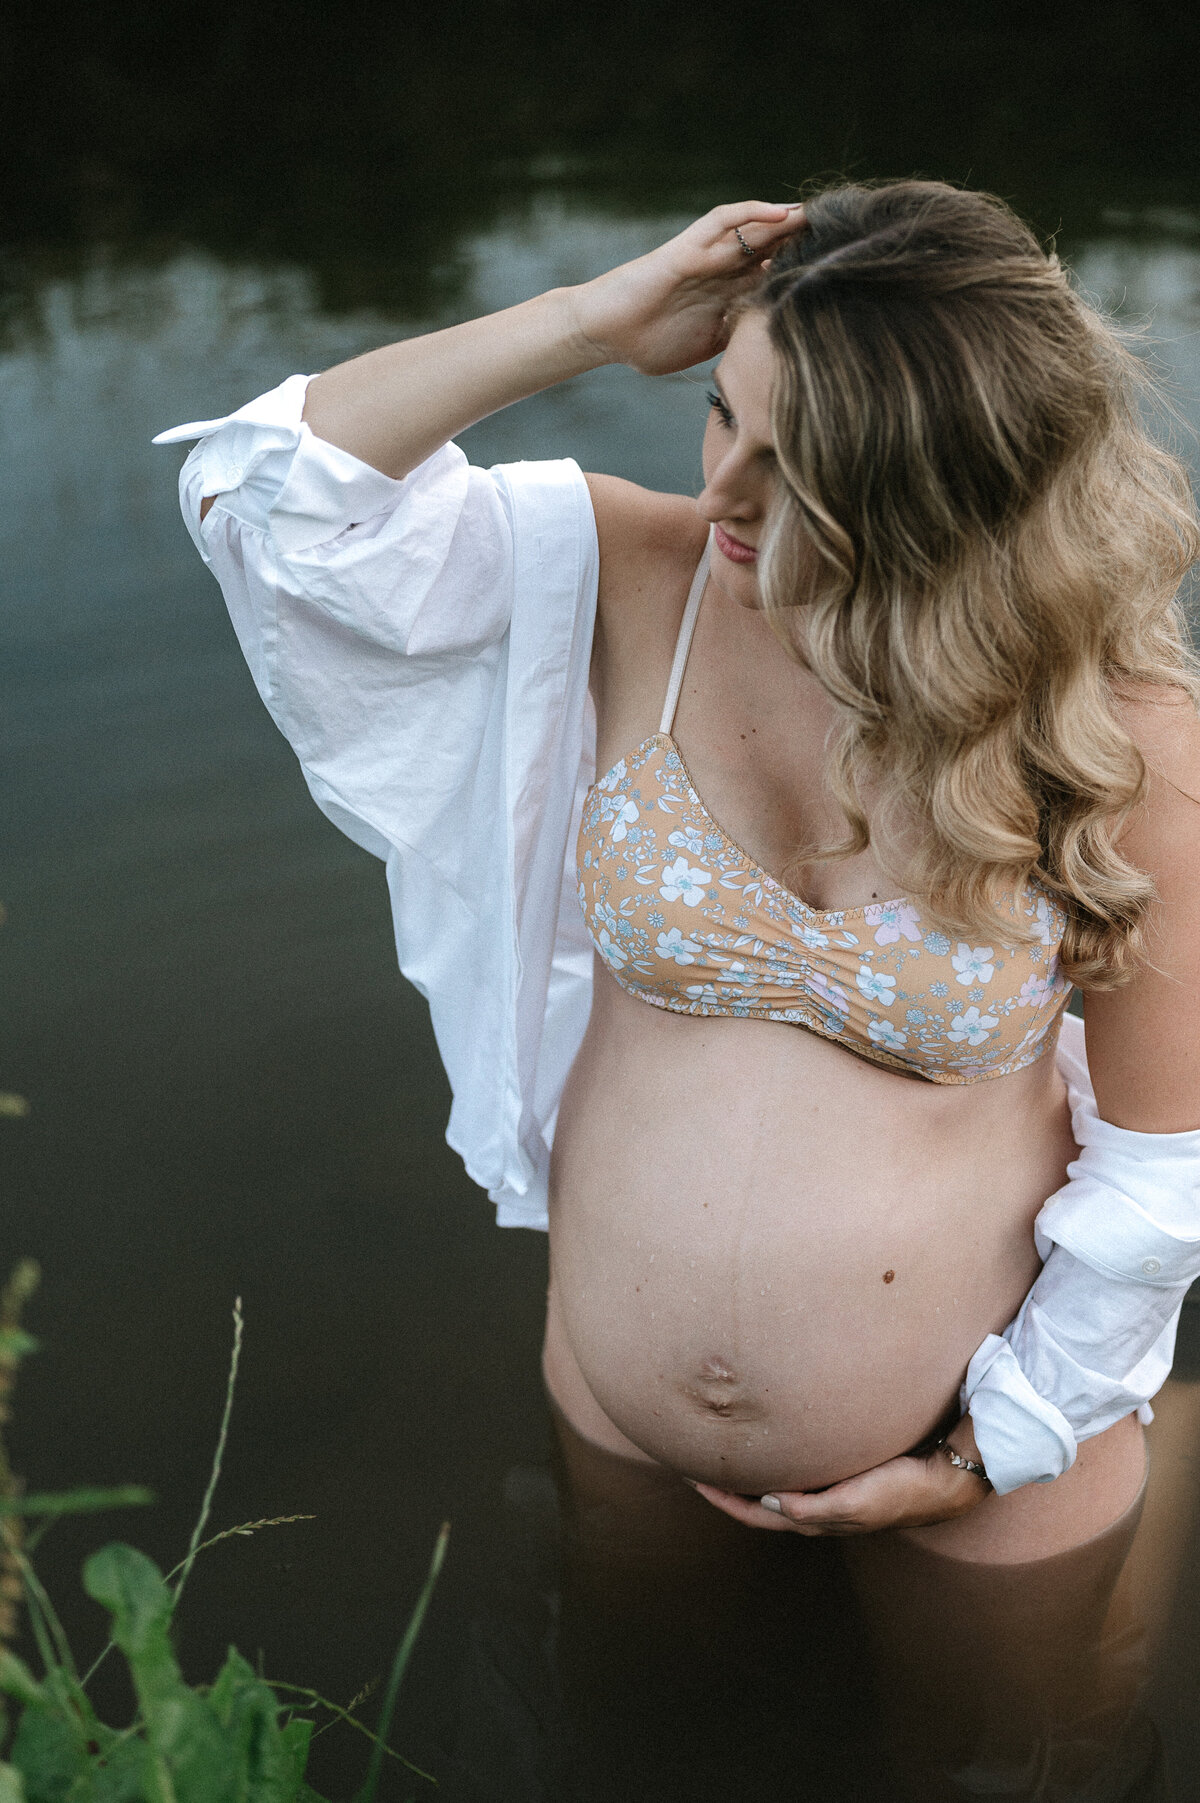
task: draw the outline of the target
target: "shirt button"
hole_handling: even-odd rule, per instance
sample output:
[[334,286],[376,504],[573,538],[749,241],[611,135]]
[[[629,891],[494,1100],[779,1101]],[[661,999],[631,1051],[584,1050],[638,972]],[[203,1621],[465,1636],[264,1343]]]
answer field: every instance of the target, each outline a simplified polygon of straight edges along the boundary
[[225,473],[225,480],[232,486],[237,486],[242,481],[244,473],[242,466],[236,465],[232,465]]
[[1156,1258],[1152,1257],[1148,1257],[1143,1261],[1141,1266],[1142,1272],[1148,1276],[1152,1276],[1156,1274],[1160,1271],[1161,1267],[1160,1261]]

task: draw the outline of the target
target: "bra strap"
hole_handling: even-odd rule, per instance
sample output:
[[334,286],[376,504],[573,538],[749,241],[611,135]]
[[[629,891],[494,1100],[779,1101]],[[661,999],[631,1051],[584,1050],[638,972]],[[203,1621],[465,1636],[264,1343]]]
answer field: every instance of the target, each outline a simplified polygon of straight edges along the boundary
[[697,618],[701,598],[709,572],[712,542],[710,534],[689,591],[679,630],[659,732],[665,736],[671,733],[684,673]]

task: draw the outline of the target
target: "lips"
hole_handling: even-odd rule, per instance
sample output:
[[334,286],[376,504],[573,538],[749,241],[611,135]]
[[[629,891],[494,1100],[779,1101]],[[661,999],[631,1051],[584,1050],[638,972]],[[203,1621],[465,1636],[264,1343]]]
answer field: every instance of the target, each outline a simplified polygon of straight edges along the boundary
[[757,550],[731,537],[719,524],[714,526],[714,536],[718,548],[724,556],[732,562],[749,565],[757,560]]

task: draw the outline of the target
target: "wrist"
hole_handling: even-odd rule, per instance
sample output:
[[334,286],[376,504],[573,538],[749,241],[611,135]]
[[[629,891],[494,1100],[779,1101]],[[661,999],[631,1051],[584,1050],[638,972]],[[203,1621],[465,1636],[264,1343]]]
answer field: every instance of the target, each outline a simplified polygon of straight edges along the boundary
[[980,1464],[984,1462],[976,1440],[972,1421],[969,1413],[965,1413],[945,1437],[945,1444],[961,1456]]
[[592,283],[583,283],[549,291],[540,298],[557,310],[565,353],[571,365],[571,374],[582,373],[620,360],[604,337],[597,321],[589,310],[588,299]]
[[938,1452],[964,1476],[990,1493],[993,1487],[980,1454],[969,1415],[964,1415],[939,1444]]

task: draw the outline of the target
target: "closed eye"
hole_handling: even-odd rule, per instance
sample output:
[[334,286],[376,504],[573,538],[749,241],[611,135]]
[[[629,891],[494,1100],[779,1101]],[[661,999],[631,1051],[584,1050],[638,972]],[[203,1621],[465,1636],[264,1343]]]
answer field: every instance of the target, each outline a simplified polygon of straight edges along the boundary
[[723,428],[730,429],[734,426],[734,417],[731,411],[719,393],[711,389],[705,394],[711,410],[715,411]]

